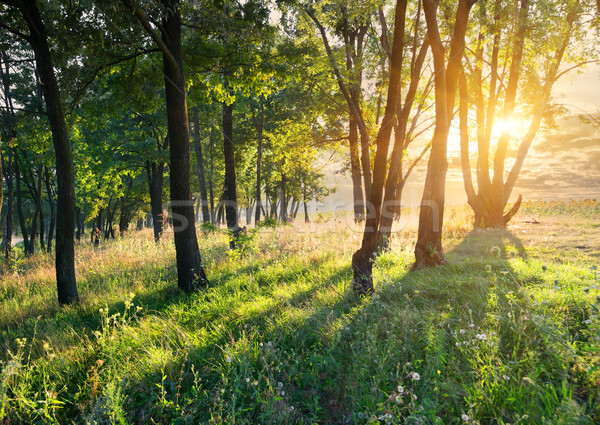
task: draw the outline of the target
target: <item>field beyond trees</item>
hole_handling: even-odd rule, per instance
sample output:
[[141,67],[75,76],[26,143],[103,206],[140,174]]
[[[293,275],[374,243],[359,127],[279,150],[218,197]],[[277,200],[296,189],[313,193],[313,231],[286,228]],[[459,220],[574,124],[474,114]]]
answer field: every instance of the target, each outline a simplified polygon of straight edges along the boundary
[[507,230],[469,231],[471,220],[467,208],[450,209],[444,231],[448,265],[410,273],[417,230],[408,224],[393,235],[389,250],[377,255],[374,268],[375,296],[358,298],[351,289],[351,255],[359,246],[362,234],[349,228],[346,216],[320,216],[317,223],[280,225],[269,221],[241,236],[236,250],[229,250],[229,235],[206,225],[199,233],[201,253],[211,285],[189,296],[178,290],[174,245],[169,230],[156,245],[151,230],[134,231],[96,247],[86,243],[76,245],[76,275],[82,303],[60,308],[56,300],[53,255],[41,253],[25,259],[16,247],[11,265],[0,265],[0,358],[0,423],[32,423],[162,423],[313,424],[370,423],[591,424],[599,422],[600,336],[598,259],[600,255],[600,230],[596,201],[562,203],[527,202]]

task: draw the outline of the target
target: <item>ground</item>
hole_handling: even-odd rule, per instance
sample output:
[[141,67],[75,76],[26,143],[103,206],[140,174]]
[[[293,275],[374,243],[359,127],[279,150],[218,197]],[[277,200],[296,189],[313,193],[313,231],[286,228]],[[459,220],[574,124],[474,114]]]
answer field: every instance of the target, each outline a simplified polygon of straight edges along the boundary
[[449,265],[431,270],[409,273],[416,234],[410,216],[395,235],[389,252],[379,254],[375,266],[376,295],[359,299],[351,294],[351,254],[358,246],[361,236],[345,216],[318,216],[319,223],[250,230],[239,251],[227,251],[227,237],[218,232],[199,233],[203,259],[211,282],[208,288],[188,297],[177,290],[172,235],[167,232],[156,246],[150,231],[134,232],[97,249],[82,243],[77,250],[77,273],[82,305],[64,308],[57,306],[51,256],[19,257],[0,269],[0,359],[0,423],[166,423],[311,424],[370,423],[591,424],[600,422],[600,332],[597,265],[600,254],[600,225],[595,204],[566,207],[529,203],[508,230],[469,231],[469,210],[458,207],[447,212],[445,244]]

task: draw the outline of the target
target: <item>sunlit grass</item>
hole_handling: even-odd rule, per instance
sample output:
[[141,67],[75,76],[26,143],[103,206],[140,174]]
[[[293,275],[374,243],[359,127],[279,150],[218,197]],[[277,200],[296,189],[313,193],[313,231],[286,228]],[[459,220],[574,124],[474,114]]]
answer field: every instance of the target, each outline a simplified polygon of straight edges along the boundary
[[[381,254],[375,263],[376,296],[359,300],[350,292],[350,256],[361,240],[339,217],[296,231],[291,227],[264,229],[250,238],[244,255],[228,255],[226,237],[220,233],[200,234],[202,255],[212,284],[206,289],[188,297],[177,291],[172,234],[156,246],[149,231],[134,233],[96,249],[83,243],[77,250],[77,271],[82,299],[81,306],[61,308],[56,304],[51,257],[45,255],[22,260],[2,270],[0,414],[9,423],[248,423],[438,423],[525,424],[592,423],[600,421],[598,397],[600,326],[597,316],[598,279],[592,250],[577,256],[576,248],[565,246],[570,239],[564,222],[549,218],[540,225],[516,223],[511,231],[468,232],[468,215],[459,210],[448,220],[446,246],[449,266],[410,274],[415,229],[405,228],[393,238],[390,251]],[[600,237],[600,229],[587,233],[589,240]],[[551,241],[546,239],[549,232],[557,232]],[[565,251],[562,262],[554,260]]]

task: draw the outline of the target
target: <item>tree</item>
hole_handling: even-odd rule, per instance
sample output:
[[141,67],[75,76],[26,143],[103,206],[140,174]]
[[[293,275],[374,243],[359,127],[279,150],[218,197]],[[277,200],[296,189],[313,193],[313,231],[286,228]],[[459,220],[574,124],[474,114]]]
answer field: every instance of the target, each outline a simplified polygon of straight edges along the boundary
[[208,281],[201,260],[195,226],[195,220],[190,182],[190,137],[182,56],[180,4],[178,0],[163,0],[161,4],[163,8],[161,23],[158,27],[161,35],[155,29],[145,12],[128,0],[122,2],[129,8],[162,52],[170,152],[170,175],[171,207],[173,216],[178,222],[174,227],[174,232],[179,288],[188,293],[206,285]]
[[34,51],[36,66],[46,105],[46,111],[51,129],[55,153],[58,186],[56,240],[56,273],[59,304],[70,304],[79,300],[76,283],[74,264],[74,225],[75,207],[74,174],[68,128],[65,120],[59,87],[57,82],[45,27],[42,20],[36,0],[1,0],[6,6],[18,9],[30,33],[26,34],[14,28],[3,26],[7,30],[27,41]]
[[460,0],[457,6],[448,59],[446,59],[446,50],[442,41],[437,19],[438,4],[436,0],[422,0],[427,27],[427,32],[432,51],[434,64],[435,106],[435,127],[431,143],[431,151],[428,164],[419,216],[418,236],[415,248],[415,261],[413,269],[442,264],[446,262],[441,240],[445,199],[445,184],[447,168],[447,141],[455,103],[455,95],[462,61],[469,13],[476,0]]
[[[461,80],[461,161],[466,193],[475,216],[474,225],[478,228],[503,228],[520,208],[521,195],[510,210],[505,211],[508,202],[529,150],[544,118],[550,118],[554,111],[550,107],[552,87],[557,80],[567,72],[582,65],[584,61],[563,71],[559,71],[573,39],[584,39],[585,24],[578,27],[582,15],[580,1],[558,2],[546,5],[542,8],[532,6],[528,0],[521,0],[516,8],[512,9],[498,1],[492,4],[491,16],[484,6],[471,66],[465,69],[465,76]],[[508,174],[504,173],[510,142],[519,138],[512,126],[516,110],[523,117],[530,115],[527,131],[521,138],[514,163]],[[476,166],[477,192],[473,183],[469,150],[469,127],[475,128],[478,151]],[[475,104],[476,122],[469,122],[469,105],[471,101]],[[493,178],[489,165],[493,141],[497,144],[493,159]],[[490,48],[485,46],[485,34],[494,33]],[[581,42],[570,48],[577,51],[575,57],[582,57]],[[494,130],[502,125],[499,136],[495,139]],[[488,82],[482,77],[490,74]]]

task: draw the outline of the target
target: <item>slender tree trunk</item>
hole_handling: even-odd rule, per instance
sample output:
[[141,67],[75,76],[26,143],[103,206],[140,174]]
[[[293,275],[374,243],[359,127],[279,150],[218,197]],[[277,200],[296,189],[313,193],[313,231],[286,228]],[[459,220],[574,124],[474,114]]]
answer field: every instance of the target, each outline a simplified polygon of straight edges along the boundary
[[257,151],[256,174],[256,200],[255,221],[255,225],[259,223],[261,214],[262,203],[261,202],[261,176],[262,158],[263,140],[264,118],[264,107],[262,101],[260,103],[260,122],[257,117],[254,117],[256,127],[257,127],[258,142]]
[[281,195],[280,196],[280,211],[279,218],[281,222],[285,222],[288,220],[287,213],[286,185],[287,181],[286,176],[285,174],[282,174],[280,186]]
[[74,172],[69,134],[62,106],[60,93],[53,66],[44,25],[40,17],[37,0],[24,0],[18,5],[30,31],[29,40],[35,55],[37,70],[42,88],[46,105],[46,109],[53,138],[56,161],[58,195],[57,208],[56,249],[56,269],[58,300],[60,304],[70,304],[79,300],[76,284],[74,261],[74,223],[75,207]]
[[34,193],[35,197],[35,208],[31,226],[31,234],[29,244],[29,255],[33,255],[35,252],[35,240],[37,231],[38,223],[40,219],[41,215],[42,201],[42,197],[43,167],[40,167],[39,171],[38,182],[38,186]]
[[164,164],[161,160],[159,163],[146,161],[146,167],[150,197],[151,211],[155,242],[158,243],[163,232],[164,220],[163,214],[162,195],[164,168]]
[[4,222],[4,242],[5,258],[9,261],[12,247],[13,221],[14,200],[13,177],[13,160],[12,149],[8,148],[8,157],[5,165],[3,168],[7,191],[6,192],[6,218]]
[[29,237],[23,211],[22,202],[21,177],[18,155],[14,151],[15,157],[15,175],[16,179],[17,201],[17,210],[20,228],[23,240],[24,248],[24,252],[26,256],[30,255],[29,241]]
[[198,112],[198,109],[195,105],[193,109],[194,125],[194,141],[196,157],[198,178],[200,187],[200,193],[202,213],[204,223],[210,222],[210,215],[207,194],[207,189],[205,176],[203,159],[199,128],[200,128]]
[[358,139],[358,127],[353,114],[350,114],[349,121],[349,140],[351,175],[353,186],[354,216],[355,221],[362,221],[365,217],[365,209],[362,186],[362,180],[359,154]]
[[235,158],[235,147],[233,139],[233,105],[223,104],[223,131],[224,143],[223,147],[225,166],[225,194],[224,198],[225,204],[225,212],[228,230],[232,233],[230,241],[230,248],[235,250],[236,244],[236,240],[239,232],[239,228],[237,212],[237,194],[236,181]]
[[[56,221],[55,205],[51,189],[50,181],[50,177],[48,172],[46,172],[45,177],[46,191],[48,199],[50,214],[50,219],[48,231],[47,244],[47,252],[52,252],[52,244],[54,237],[54,233]],[[78,228],[79,226],[79,219],[78,221]]]
[[76,207],[75,212],[76,210],[76,217],[75,219],[77,228],[76,229],[76,240],[79,242],[81,239],[82,234],[81,221],[81,209],[80,207]]

